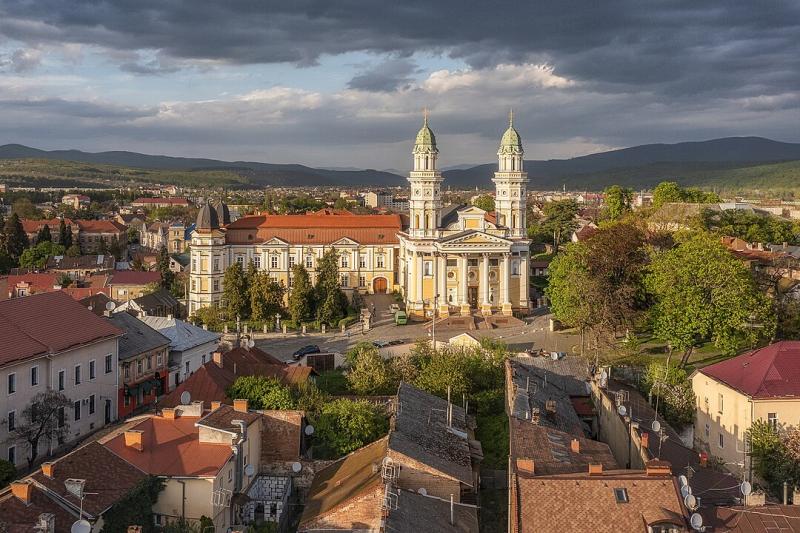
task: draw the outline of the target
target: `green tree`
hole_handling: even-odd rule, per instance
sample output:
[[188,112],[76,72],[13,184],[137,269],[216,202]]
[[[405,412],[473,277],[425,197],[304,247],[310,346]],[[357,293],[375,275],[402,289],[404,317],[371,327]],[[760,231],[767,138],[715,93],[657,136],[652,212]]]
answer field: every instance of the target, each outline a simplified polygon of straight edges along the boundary
[[[61,244],[68,250],[74,245],[73,240],[73,236],[71,224],[67,224],[65,227],[65,231],[63,236],[63,240],[60,241],[60,245]],[[63,224],[63,219],[62,222]]]
[[322,323],[334,325],[346,315],[348,304],[347,298],[341,289],[338,266],[338,253],[335,248],[329,248],[323,255],[318,264],[318,279],[315,287],[317,307],[317,319]]
[[482,195],[478,197],[473,201],[473,205],[478,208],[488,212],[495,212],[495,201],[493,196],[486,194],[488,195]]
[[45,268],[48,258],[52,256],[64,255],[65,251],[64,247],[59,244],[47,240],[38,243],[34,246],[24,250],[19,259],[20,267],[34,269],[40,269]]
[[48,439],[59,440],[65,437],[69,431],[69,423],[65,414],[72,405],[72,401],[62,393],[49,389],[33,396],[30,402],[23,410],[16,423],[15,429],[11,431],[9,437],[9,441],[22,441],[26,443],[28,450],[28,466],[33,467],[41,449],[40,442]]
[[[59,234],[58,243],[68,248],[66,243],[67,239],[67,227],[65,222],[63,218],[59,221]],[[70,242],[71,240],[71,234],[70,236]],[[71,241],[70,244],[71,246]]]
[[5,253],[14,261],[18,261],[23,251],[30,246],[28,237],[23,228],[20,218],[17,213],[13,213],[5,222],[4,235],[4,241]]
[[16,479],[17,473],[15,465],[6,460],[0,459],[0,489],[6,486],[12,481]]
[[645,394],[649,394],[658,399],[656,403],[659,412],[669,424],[678,429],[694,423],[696,409],[695,398],[691,383],[685,370],[668,361],[653,361],[648,365],[640,383],[640,387]]
[[448,349],[440,349],[434,356],[418,358],[418,363],[420,367],[417,377],[414,383],[417,387],[430,393],[442,397],[447,397],[448,387],[453,398],[461,398],[462,394],[466,394],[470,388],[470,381],[468,373],[468,368],[460,351]]
[[388,430],[388,420],[385,413],[381,412],[380,408],[364,400],[337,399],[325,404],[317,415],[312,420],[316,429],[315,435],[317,456],[321,458],[338,458],[372,442],[385,435]]
[[667,203],[678,203],[684,201],[684,192],[676,182],[668,181],[658,183],[653,192],[653,198],[652,203],[653,207],[658,208]]
[[48,242],[52,241],[52,237],[49,226],[50,225],[44,224],[40,229],[37,235],[36,242],[39,243],[44,242]]
[[219,331],[223,329],[224,319],[218,307],[214,306],[208,306],[196,310],[193,316],[193,323],[200,325],[206,325],[211,331]]
[[78,257],[80,256],[82,252],[79,245],[77,244],[72,244],[72,245],[67,248],[66,247],[65,255],[69,257]]
[[334,209],[338,209],[347,210],[351,209],[354,205],[352,203],[347,201],[345,198],[340,197],[335,200],[333,205]]
[[250,303],[247,298],[248,294],[248,289],[244,272],[242,266],[239,262],[235,262],[226,269],[223,280],[223,287],[222,304],[227,314],[228,320],[235,320],[237,317],[242,318],[247,318],[250,310]]
[[671,249],[652,253],[650,267],[644,281],[654,301],[650,312],[655,335],[667,343],[671,349],[683,350],[681,364],[685,365],[697,344],[710,340],[725,353],[733,354],[739,347],[753,345],[761,339],[771,338],[776,328],[769,300],[758,288],[748,268],[730,254],[715,236],[702,232],[689,232],[677,236],[677,246]]
[[157,269],[161,276],[161,287],[168,289],[172,286],[175,280],[175,273],[170,268],[170,257],[166,247],[161,247],[159,250],[157,260]]
[[284,314],[284,304],[285,287],[280,283],[272,279],[266,271],[263,271],[255,273],[253,282],[249,289],[251,314],[254,320],[265,320],[274,318],[275,316]]
[[42,212],[33,204],[29,198],[24,197],[16,200],[12,205],[12,214],[16,214],[19,218],[26,219],[37,220],[42,218]]
[[378,349],[370,342],[361,342],[347,353],[347,359],[350,363],[351,367],[346,376],[350,389],[358,395],[369,395],[390,394],[396,391],[398,383],[392,374],[390,366],[379,353]]
[[768,484],[769,491],[778,498],[782,492],[784,481],[791,486],[797,486],[800,482],[800,432],[796,427],[786,428],[779,430],[766,421],[760,419],[753,422],[749,431],[752,452],[751,456],[755,473]]
[[569,240],[571,234],[577,227],[577,222],[576,217],[579,211],[579,207],[576,201],[569,199],[545,203],[543,209],[544,219],[541,223],[539,231],[551,237],[556,252],[558,250],[561,243]]
[[275,378],[263,376],[250,375],[238,377],[226,390],[226,395],[233,399],[247,399],[249,409],[294,409],[296,405],[294,398],[290,389]]
[[604,215],[608,220],[615,221],[619,220],[632,210],[632,206],[633,192],[629,189],[621,187],[618,185],[613,185],[605,189],[604,193],[605,197],[605,202]]

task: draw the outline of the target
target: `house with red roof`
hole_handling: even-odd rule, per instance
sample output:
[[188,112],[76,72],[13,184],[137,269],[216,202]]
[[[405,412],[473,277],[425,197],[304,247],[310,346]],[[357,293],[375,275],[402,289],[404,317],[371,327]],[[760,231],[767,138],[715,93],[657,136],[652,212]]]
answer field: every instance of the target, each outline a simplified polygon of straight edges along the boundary
[[111,278],[108,284],[111,290],[111,298],[118,301],[123,302],[138,298],[144,295],[149,285],[161,282],[161,274],[157,271],[148,271],[120,270],[111,272]]
[[730,470],[737,471],[750,465],[742,465],[745,447],[745,435],[755,420],[764,420],[780,431],[787,427],[797,425],[800,420],[800,341],[781,341],[699,369],[691,377],[693,389],[696,397],[697,409],[694,431],[696,447],[723,461]]
[[0,301],[0,418],[6,422],[0,425],[0,457],[22,467],[33,453],[27,442],[16,432],[25,422],[24,412],[37,394],[50,390],[60,392],[70,400],[71,406],[59,413],[59,424],[69,425],[66,437],[61,441],[42,438],[34,457],[38,459],[51,454],[111,422],[117,419],[117,391],[118,339],[124,333],[104,318],[96,315],[64,292],[57,291]]

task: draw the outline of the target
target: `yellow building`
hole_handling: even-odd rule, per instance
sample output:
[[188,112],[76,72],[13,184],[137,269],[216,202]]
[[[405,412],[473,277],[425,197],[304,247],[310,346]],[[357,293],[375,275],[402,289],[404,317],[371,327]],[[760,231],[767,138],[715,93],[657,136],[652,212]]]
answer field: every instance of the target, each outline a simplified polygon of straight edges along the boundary
[[691,376],[693,390],[696,396],[697,410],[694,432],[696,447],[721,460],[729,470],[737,472],[749,467],[747,453],[746,435],[754,421],[765,420],[779,431],[790,426],[796,426],[800,420],[800,341],[783,341],[700,369]]
[[526,193],[527,175],[523,170],[523,150],[520,136],[513,126],[513,116],[502,138],[498,152],[498,169],[493,179],[496,188],[494,213],[490,213],[473,206],[442,206],[441,189],[443,178],[437,167],[439,151],[426,115],[423,126],[417,135],[413,151],[413,168],[408,179],[411,187],[410,198],[409,227],[399,235],[400,279],[409,314],[430,315],[436,312],[442,318],[454,313],[465,315],[477,310],[486,315],[497,311],[510,316],[514,310],[527,314],[529,308],[528,291],[529,241],[526,237]]

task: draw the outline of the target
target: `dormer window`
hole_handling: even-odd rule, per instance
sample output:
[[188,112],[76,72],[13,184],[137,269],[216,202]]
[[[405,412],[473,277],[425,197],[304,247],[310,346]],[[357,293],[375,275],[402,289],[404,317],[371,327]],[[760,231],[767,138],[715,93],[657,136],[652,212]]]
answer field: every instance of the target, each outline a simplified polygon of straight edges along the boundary
[[615,488],[614,491],[615,499],[617,503],[628,503],[629,501],[627,490],[626,488]]

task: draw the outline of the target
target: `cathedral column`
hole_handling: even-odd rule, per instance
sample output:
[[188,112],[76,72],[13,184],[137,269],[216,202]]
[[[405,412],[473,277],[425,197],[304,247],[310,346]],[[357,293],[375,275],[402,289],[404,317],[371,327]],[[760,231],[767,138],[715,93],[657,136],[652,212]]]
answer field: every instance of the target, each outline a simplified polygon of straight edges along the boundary
[[415,287],[416,289],[414,299],[416,304],[421,307],[424,307],[423,300],[423,281],[424,277],[423,264],[423,255],[421,252],[417,252],[415,256],[414,265],[416,280]]
[[[415,252],[413,251],[407,250],[408,258],[405,262],[406,276],[406,304],[412,304],[416,296],[417,274],[415,271]],[[408,306],[412,308],[412,305]]]
[[470,315],[470,307],[468,299],[468,259],[465,253],[458,256],[459,268],[459,285],[458,296],[460,307],[460,313],[462,316],[466,316]]
[[447,276],[446,255],[437,252],[436,256],[437,264],[437,276],[436,292],[439,296],[438,301],[438,312],[440,317],[445,317],[449,316],[449,306],[447,298]]
[[503,254],[502,266],[500,279],[501,287],[501,293],[502,313],[507,316],[512,315],[512,304],[510,298],[510,276],[511,272],[510,265],[510,253],[507,252]]
[[520,257],[519,274],[520,280],[519,284],[520,288],[520,306],[526,313],[529,309],[529,290],[530,280],[529,261],[529,257],[527,253],[521,253]]
[[484,252],[482,260],[480,271],[481,308],[482,315],[491,315],[491,304],[489,300],[489,254]]

